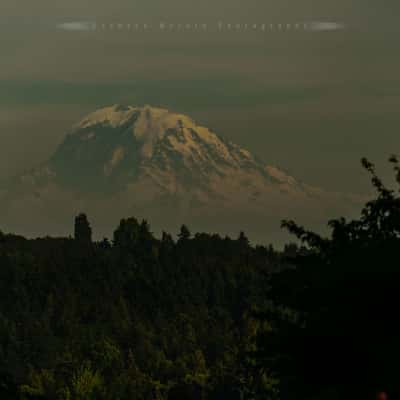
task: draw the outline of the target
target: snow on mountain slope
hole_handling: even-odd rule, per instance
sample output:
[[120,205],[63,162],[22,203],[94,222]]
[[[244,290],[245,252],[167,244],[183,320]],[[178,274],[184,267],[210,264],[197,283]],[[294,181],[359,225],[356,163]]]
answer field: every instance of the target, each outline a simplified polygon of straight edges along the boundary
[[39,217],[57,225],[61,214],[69,215],[82,210],[95,215],[100,224],[105,226],[118,218],[133,214],[151,219],[167,220],[179,223],[197,219],[203,224],[202,229],[230,230],[227,225],[235,226],[238,231],[262,218],[279,226],[279,219],[291,217],[312,211],[313,218],[319,218],[325,215],[325,209],[337,202],[337,197],[303,184],[276,167],[265,165],[240,146],[225,140],[207,128],[199,125],[188,116],[149,106],[139,107],[114,105],[91,113],[73,127],[47,163],[20,177],[10,186],[2,201],[7,204],[9,216],[27,214],[32,223]]

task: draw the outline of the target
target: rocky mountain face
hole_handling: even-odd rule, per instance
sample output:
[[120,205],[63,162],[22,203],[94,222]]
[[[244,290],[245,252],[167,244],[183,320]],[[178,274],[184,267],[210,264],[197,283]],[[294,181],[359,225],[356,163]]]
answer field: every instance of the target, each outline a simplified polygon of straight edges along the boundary
[[181,223],[194,223],[194,228],[230,233],[244,229],[255,232],[257,238],[279,229],[279,219],[296,217],[310,213],[308,220],[324,218],[325,208],[337,203],[337,197],[303,184],[276,167],[264,164],[246,150],[222,138],[210,130],[197,124],[189,117],[160,108],[123,106],[116,105],[93,112],[73,127],[48,162],[8,184],[0,200],[7,213],[6,220],[16,229],[30,225],[32,234],[40,234],[39,224],[47,226],[50,231],[63,232],[61,228],[73,214],[82,211],[92,216],[101,231],[105,233],[118,223],[118,218],[133,215],[149,219],[167,228],[175,229]]

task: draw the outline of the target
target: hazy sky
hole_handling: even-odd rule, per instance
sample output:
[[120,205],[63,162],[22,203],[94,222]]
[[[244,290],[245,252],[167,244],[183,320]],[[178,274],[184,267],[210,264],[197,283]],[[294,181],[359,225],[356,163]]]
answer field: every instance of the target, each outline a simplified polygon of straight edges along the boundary
[[[400,27],[397,22],[400,11],[400,2],[393,0],[211,0],[145,0],[139,1],[117,0],[59,0],[1,0],[0,11],[0,179],[36,165],[48,157],[70,126],[86,113],[103,105],[115,103],[153,104],[188,113],[201,123],[252,151],[269,163],[276,163],[307,182],[336,190],[361,191],[369,187],[360,169],[358,160],[365,155],[380,163],[391,154],[399,152],[400,96]],[[306,21],[336,21],[345,23],[346,31],[322,33],[299,32],[163,33],[157,32],[83,33],[61,32],[54,29],[57,23],[82,20],[138,23],[179,22],[215,24],[219,21],[235,23],[290,23]]]

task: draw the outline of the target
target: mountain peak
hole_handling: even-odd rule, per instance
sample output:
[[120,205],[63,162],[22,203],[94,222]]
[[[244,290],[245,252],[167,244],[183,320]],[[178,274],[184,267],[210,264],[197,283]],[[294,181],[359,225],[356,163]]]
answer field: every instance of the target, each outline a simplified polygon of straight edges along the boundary
[[143,143],[143,155],[150,157],[153,155],[153,148],[156,142],[164,138],[167,133],[171,131],[187,132],[189,130],[196,130],[205,138],[213,134],[206,128],[198,126],[191,118],[183,114],[172,112],[164,108],[147,105],[140,107],[115,104],[114,105],[102,108],[88,115],[74,126],[73,134],[81,134],[84,140],[94,138],[94,131],[100,127],[117,130],[131,131],[133,135],[138,141]]
[[[194,121],[189,117],[185,115],[169,111],[169,109],[147,105],[140,107],[129,105],[114,104],[114,105],[103,107],[89,114],[80,121],[75,127],[75,129],[85,129],[99,125],[103,125],[115,128],[122,126],[131,120],[132,117],[137,116],[134,122],[138,121],[142,130],[147,131],[154,126],[160,128],[161,124],[163,129],[173,128],[182,125],[187,127],[191,127],[195,125]],[[139,135],[143,134],[142,131]]]
[[[97,182],[96,186],[111,189],[117,181],[120,188],[145,177],[165,188],[183,186],[197,191],[200,186],[208,192],[221,192],[220,184],[231,184],[240,177],[245,184],[246,191],[251,187],[254,193],[264,192],[266,187],[273,185],[280,186],[279,190],[302,190],[295,180],[279,169],[266,166],[254,158],[250,152],[233,143],[226,141],[206,127],[198,125],[191,117],[162,108],[146,105],[142,107],[117,105],[112,105],[93,112],[79,122],[58,149],[51,160],[51,168],[57,177],[63,177],[62,181],[81,182],[81,187],[93,186]],[[76,171],[77,177],[71,176],[72,171]]]
[[[100,223],[107,224],[108,218],[133,214],[164,219],[171,217],[171,224],[180,216],[202,223],[209,221],[209,227],[215,226],[216,216],[227,226],[235,225],[243,213],[242,223],[247,224],[252,220],[259,224],[260,218],[276,222],[283,218],[292,218],[304,207],[312,209],[315,214],[322,196],[331,198],[322,191],[303,184],[280,169],[262,163],[247,150],[238,145],[224,139],[206,127],[199,125],[188,116],[161,107],[112,105],[93,112],[76,124],[51,157],[47,163],[13,180],[5,192],[0,194],[0,204],[9,209],[8,215],[19,215],[27,211],[27,217],[46,216],[52,221],[57,221],[60,206],[55,207],[54,214],[48,214],[52,206],[64,203],[66,212],[71,209],[88,210],[97,215]],[[34,226],[42,226],[35,220]]]
[[121,125],[127,122],[132,115],[136,112],[136,108],[129,106],[124,106],[116,104],[115,105],[104,107],[97,110],[91,113],[84,118],[77,124],[74,126],[75,130],[88,128],[93,127],[97,125],[107,125],[112,127],[116,127]]

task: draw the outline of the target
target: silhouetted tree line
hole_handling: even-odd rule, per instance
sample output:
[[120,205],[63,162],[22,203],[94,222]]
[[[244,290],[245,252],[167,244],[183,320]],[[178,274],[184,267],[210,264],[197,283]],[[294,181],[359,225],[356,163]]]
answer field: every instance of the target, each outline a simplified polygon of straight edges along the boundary
[[148,223],[131,218],[122,220],[113,235],[113,240],[92,241],[92,231],[86,215],[81,214],[75,219],[74,238],[46,238],[30,240],[14,235],[0,234],[0,384],[1,398],[52,399],[145,399],[220,398],[220,394],[239,399],[247,376],[244,364],[247,352],[253,344],[258,325],[252,314],[253,308],[262,301],[264,284],[268,272],[282,265],[283,256],[271,247],[251,246],[243,233],[237,240],[201,233],[192,236],[188,228],[183,225],[176,239],[166,232],[161,239],[154,238]]
[[[184,225],[176,238],[164,232],[160,240],[153,235],[148,223],[131,218],[122,220],[114,233],[112,240],[92,241],[92,231],[86,215],[82,214],[75,219],[74,238],[45,238],[29,240],[19,236],[0,233],[0,399],[123,400],[174,400],[321,399],[372,398],[377,390],[396,391],[399,379],[397,366],[400,355],[398,316],[400,225],[400,199],[397,193],[386,188],[377,176],[373,165],[364,159],[363,164],[371,175],[378,198],[367,203],[358,221],[339,219],[330,222],[331,237],[324,238],[291,222],[282,223],[303,243],[301,247],[290,244],[282,252],[269,247],[251,245],[243,232],[235,239],[202,233],[193,234]],[[396,157],[391,160],[399,183],[400,169]]]

